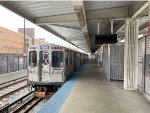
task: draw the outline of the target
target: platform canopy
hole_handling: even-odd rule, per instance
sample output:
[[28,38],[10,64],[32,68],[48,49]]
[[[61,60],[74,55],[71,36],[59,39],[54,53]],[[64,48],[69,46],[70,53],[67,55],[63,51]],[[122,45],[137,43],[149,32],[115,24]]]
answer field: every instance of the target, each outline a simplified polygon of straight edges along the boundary
[[117,33],[118,35],[118,40],[120,40],[125,37],[124,36],[124,27],[125,19],[128,18],[140,18],[140,33],[146,33],[147,31],[147,27],[148,19],[147,14],[148,16],[148,2],[144,1],[1,1],[0,4],[31,21],[41,27],[61,38],[65,40],[78,47],[86,52],[95,52],[100,46],[100,44],[96,44],[94,43],[96,34],[110,34],[111,32],[111,25],[112,25],[113,33]]

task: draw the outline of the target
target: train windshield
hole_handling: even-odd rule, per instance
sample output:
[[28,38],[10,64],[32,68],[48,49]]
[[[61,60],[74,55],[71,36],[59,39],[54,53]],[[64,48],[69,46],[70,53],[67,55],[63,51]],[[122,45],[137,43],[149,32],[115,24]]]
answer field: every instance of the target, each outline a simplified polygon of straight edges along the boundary
[[63,52],[61,51],[53,51],[52,54],[52,67],[62,67],[63,65]]
[[29,66],[32,67],[36,67],[37,65],[37,52],[35,51],[30,51],[29,54]]
[[49,53],[47,52],[40,51],[40,57],[39,55],[40,59],[40,64],[48,65],[49,63]]

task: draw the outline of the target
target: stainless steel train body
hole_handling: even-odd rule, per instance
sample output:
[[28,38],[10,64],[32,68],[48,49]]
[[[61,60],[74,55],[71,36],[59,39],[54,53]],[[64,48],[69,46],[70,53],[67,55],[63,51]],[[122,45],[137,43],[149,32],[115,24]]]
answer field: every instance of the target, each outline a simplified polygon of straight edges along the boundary
[[28,53],[29,62],[28,71],[28,84],[32,84],[32,85],[40,87],[44,86],[45,87],[53,85],[55,86],[59,86],[63,84],[69,77],[71,74],[79,68],[81,64],[85,63],[85,62],[87,59],[88,58],[86,54],[80,53],[66,48],[61,46],[49,44],[42,44],[40,45],[34,45],[29,48]]

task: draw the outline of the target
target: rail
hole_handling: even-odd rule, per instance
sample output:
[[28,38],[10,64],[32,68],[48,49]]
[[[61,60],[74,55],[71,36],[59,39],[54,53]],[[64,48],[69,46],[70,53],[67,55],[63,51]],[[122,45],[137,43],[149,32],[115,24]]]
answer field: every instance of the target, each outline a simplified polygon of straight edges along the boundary
[[21,101],[28,96],[34,93],[34,91],[31,91],[31,92],[27,94],[15,101],[10,104],[5,106],[1,108],[0,109],[0,113],[4,113],[8,112],[9,108],[18,102]]

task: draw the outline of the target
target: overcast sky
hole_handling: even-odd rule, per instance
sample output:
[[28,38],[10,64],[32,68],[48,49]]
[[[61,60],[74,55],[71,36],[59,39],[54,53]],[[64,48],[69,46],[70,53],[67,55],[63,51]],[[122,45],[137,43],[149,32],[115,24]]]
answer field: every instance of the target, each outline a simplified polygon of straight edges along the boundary
[[[22,17],[7,9],[0,5],[0,26],[11,30],[17,32],[18,32],[18,28],[23,28],[24,26],[24,18],[22,18]],[[43,29],[38,26],[34,25],[34,24],[27,20],[26,21],[26,25],[25,23],[26,28],[35,28],[35,38],[45,38],[46,41],[50,43],[53,43],[61,45],[67,47],[69,47],[69,43],[61,39],[54,35]],[[70,44],[70,47],[76,47],[74,46]]]

